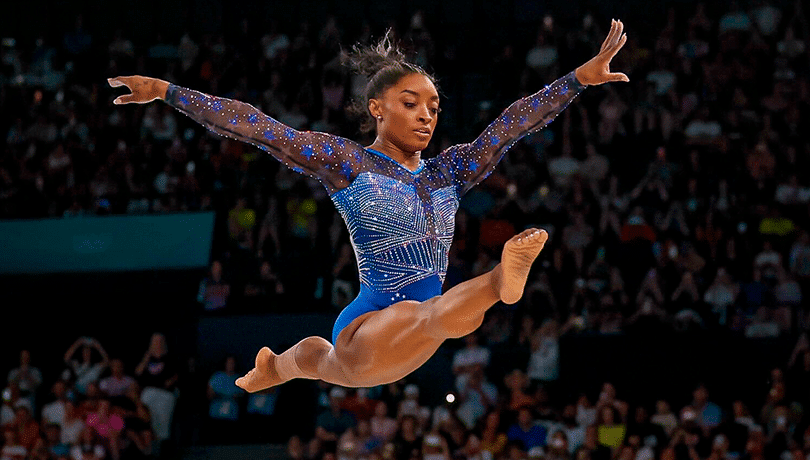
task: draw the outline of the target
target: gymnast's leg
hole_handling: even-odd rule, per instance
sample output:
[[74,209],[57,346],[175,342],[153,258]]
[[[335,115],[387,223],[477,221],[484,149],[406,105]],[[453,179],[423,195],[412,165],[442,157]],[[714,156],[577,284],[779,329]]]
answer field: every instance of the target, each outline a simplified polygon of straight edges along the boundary
[[498,301],[513,303],[520,299],[532,264],[547,240],[547,232],[531,229],[518,234],[505,244],[501,263],[489,272],[455,286],[442,295],[421,303],[410,301],[399,302],[382,310],[367,313],[357,318],[340,333],[334,347],[327,341],[319,337],[308,337],[280,355],[274,355],[266,346],[257,355],[255,368],[235,383],[243,389],[253,392],[296,378],[320,379],[331,383],[349,387],[373,386],[399,380],[417,369],[429,359],[446,339],[459,337],[469,334],[480,326],[487,310]]

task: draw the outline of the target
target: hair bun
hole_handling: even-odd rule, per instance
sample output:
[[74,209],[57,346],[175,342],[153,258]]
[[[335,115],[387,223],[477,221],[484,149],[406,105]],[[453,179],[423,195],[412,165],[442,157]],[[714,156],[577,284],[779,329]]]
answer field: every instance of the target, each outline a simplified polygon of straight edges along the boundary
[[350,53],[343,53],[342,58],[345,65],[348,65],[352,72],[365,76],[369,79],[382,69],[389,66],[401,64],[406,60],[403,52],[393,43],[393,32],[390,27],[380,41],[372,45],[354,45]]
[[361,132],[371,132],[376,125],[376,121],[369,112],[368,105],[370,99],[378,96],[388,87],[395,84],[404,76],[411,73],[417,73],[427,76],[435,85],[435,79],[418,65],[408,62],[405,55],[398,46],[394,43],[392,30],[389,28],[381,40],[372,45],[355,45],[350,52],[343,52],[341,56],[343,64],[349,67],[353,73],[365,76],[368,80],[362,99],[354,99],[348,108],[348,114],[361,120],[360,128]]

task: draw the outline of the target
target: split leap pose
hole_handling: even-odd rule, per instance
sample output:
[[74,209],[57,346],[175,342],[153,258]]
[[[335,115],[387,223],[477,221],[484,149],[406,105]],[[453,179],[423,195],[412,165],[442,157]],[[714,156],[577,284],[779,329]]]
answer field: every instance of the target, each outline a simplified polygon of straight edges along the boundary
[[514,303],[521,298],[530,267],[548,239],[545,230],[525,230],[505,243],[500,264],[491,271],[441,292],[454,230],[454,218],[461,196],[488,176],[512,143],[550,123],[586,86],[630,79],[622,73],[611,73],[608,64],[626,42],[621,21],[615,21],[597,56],[545,88],[510,105],[473,143],[451,146],[432,159],[420,158],[434,133],[439,113],[439,97],[433,78],[421,68],[408,62],[386,36],[379,44],[366,48],[355,47],[349,56],[352,66],[369,77],[363,107],[377,139],[368,147],[334,135],[293,130],[247,104],[182,88],[161,80],[138,76],[110,78],[111,87],[126,86],[132,91],[115,99],[114,104],[145,103],[159,98],[216,133],[256,145],[296,171],[313,176],[322,183],[347,225],[359,265],[361,289],[358,297],[341,312],[334,325],[332,343],[320,337],[307,337],[278,356],[265,346],[256,356],[255,367],[236,384],[251,393],[295,378],[318,379],[348,387],[370,387],[399,380],[423,365],[446,339],[465,336],[480,327],[486,311],[497,302]]

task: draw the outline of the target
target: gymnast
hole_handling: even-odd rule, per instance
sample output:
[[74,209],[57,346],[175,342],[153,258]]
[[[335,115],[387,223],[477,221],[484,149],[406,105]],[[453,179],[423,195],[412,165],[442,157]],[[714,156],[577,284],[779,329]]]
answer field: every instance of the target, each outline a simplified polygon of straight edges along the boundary
[[610,72],[609,63],[626,42],[622,22],[614,20],[599,53],[585,64],[536,93],[514,102],[471,143],[451,146],[431,159],[420,158],[431,139],[439,117],[439,97],[433,77],[420,67],[408,62],[387,34],[379,43],[368,47],[355,46],[346,57],[354,70],[369,76],[362,108],[377,138],[367,147],[335,135],[291,129],[246,103],[207,95],[162,80],[139,76],[118,77],[107,80],[112,87],[126,86],[132,93],[117,97],[113,104],[146,103],[160,98],[215,133],[253,144],[296,171],[319,179],[346,223],[357,258],[361,287],[359,295],[338,315],[330,342],[320,337],[307,337],[279,355],[264,346],[257,354],[254,368],[235,382],[246,391],[255,392],[296,378],[317,379],[347,387],[369,387],[400,380],[424,364],[446,339],[463,337],[480,327],[486,311],[497,302],[514,303],[520,299],[532,264],[549,237],[544,230],[527,229],[505,242],[500,263],[488,272],[441,292],[460,197],[487,177],[511,145],[524,136],[548,125],[586,86],[629,80],[625,74]]

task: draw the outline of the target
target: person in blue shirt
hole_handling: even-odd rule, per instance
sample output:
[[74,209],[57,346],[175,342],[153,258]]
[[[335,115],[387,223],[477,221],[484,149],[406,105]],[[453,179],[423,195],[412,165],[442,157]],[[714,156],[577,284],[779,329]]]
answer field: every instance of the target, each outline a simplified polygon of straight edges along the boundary
[[531,266],[548,238],[545,230],[527,229],[505,243],[500,264],[489,272],[459,284],[441,294],[455,225],[454,218],[462,196],[489,175],[512,144],[547,125],[588,85],[629,80],[625,74],[610,72],[609,63],[626,42],[622,22],[614,20],[599,53],[585,64],[537,92],[513,103],[472,142],[451,146],[432,158],[423,160],[421,153],[431,140],[438,121],[440,100],[434,78],[421,68],[407,61],[386,33],[385,39],[370,47],[357,47],[347,56],[355,71],[364,73],[368,79],[362,110],[369,126],[376,130],[376,140],[367,146],[327,133],[293,130],[246,103],[208,95],[161,80],[139,76],[109,78],[111,87],[127,86],[132,93],[116,97],[114,104],[145,103],[160,99],[216,133],[253,144],[296,171],[318,178],[347,224],[357,259],[361,286],[359,295],[341,312],[334,325],[331,343],[320,337],[307,337],[278,356],[265,346],[257,353],[256,367],[236,383],[251,393],[296,378],[318,379],[348,387],[370,387],[399,380],[424,364],[446,339],[465,336],[479,327],[487,310],[497,302],[514,303],[520,299]]
[[548,433],[544,426],[536,424],[532,416],[531,410],[526,407],[521,407],[518,412],[517,420],[511,425],[507,431],[507,436],[508,440],[518,442],[523,446],[523,450],[527,452],[534,447],[545,447]]

